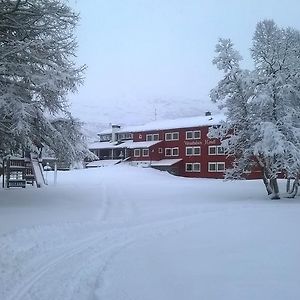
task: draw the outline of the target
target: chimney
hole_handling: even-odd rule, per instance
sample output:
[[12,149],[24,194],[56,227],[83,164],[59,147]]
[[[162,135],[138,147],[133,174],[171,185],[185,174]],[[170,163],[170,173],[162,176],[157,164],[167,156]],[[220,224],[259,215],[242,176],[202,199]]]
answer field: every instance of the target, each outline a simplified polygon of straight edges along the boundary
[[121,126],[112,124],[112,138],[111,142],[113,143],[117,142],[117,133],[120,128],[120,127]]

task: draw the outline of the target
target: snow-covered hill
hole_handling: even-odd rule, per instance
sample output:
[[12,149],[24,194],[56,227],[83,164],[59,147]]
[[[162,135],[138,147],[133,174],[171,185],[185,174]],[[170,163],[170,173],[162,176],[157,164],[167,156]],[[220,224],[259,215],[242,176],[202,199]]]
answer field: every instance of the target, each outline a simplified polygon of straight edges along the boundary
[[190,99],[155,99],[147,101],[141,100],[118,100],[95,103],[80,103],[74,102],[72,105],[72,111],[74,115],[82,120],[85,124],[84,128],[85,132],[90,139],[95,139],[97,133],[109,127],[111,123],[114,123],[122,125],[140,125],[155,120],[173,119],[181,117],[199,116],[204,115],[205,111],[210,111],[214,113],[218,113],[218,107],[208,100]]

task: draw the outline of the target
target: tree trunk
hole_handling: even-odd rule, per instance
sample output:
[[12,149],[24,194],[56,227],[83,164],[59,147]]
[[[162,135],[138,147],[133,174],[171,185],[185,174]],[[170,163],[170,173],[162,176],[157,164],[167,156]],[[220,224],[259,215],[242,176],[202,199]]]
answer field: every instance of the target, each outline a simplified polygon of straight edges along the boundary
[[271,200],[272,199],[280,199],[279,193],[279,189],[278,185],[277,178],[271,178],[270,181],[270,186],[272,190]]
[[266,173],[264,169],[263,170],[263,179],[262,177],[263,181],[264,185],[265,185],[266,189],[268,195],[272,194],[272,192],[273,192],[268,179]]
[[294,181],[292,187],[293,188],[288,191],[288,198],[293,198],[297,195],[298,191],[299,181],[299,176],[297,176]]
[[287,193],[291,193],[291,179],[290,176],[287,180],[286,187],[286,191]]

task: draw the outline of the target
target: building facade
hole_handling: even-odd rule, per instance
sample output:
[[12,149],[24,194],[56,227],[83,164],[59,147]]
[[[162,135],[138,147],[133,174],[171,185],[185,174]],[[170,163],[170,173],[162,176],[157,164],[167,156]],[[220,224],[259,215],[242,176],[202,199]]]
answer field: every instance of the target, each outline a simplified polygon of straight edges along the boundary
[[[126,161],[134,165],[140,165],[167,171],[177,176],[207,178],[224,178],[224,171],[231,165],[231,160],[226,156],[219,140],[208,138],[208,132],[210,127],[219,125],[221,120],[225,120],[223,115],[212,116],[208,114],[202,117],[184,118],[173,120],[158,121],[149,123],[142,126],[130,126],[122,128],[113,124],[112,129],[103,131],[99,135],[99,141],[90,145],[90,150],[96,154],[99,158],[98,165],[103,165],[103,161],[109,160],[113,160],[117,162]],[[96,166],[97,162],[93,162],[90,166]],[[257,177],[257,173],[251,177]]]

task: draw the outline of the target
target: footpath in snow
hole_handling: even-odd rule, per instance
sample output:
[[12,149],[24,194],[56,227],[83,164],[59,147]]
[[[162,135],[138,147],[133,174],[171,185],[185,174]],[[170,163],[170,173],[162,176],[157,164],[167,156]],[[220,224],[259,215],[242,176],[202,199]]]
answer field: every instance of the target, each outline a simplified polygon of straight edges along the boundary
[[145,300],[220,299],[240,300],[251,299],[293,300],[300,299],[300,240],[297,230],[300,226],[300,198],[272,201],[265,197],[262,183],[257,181],[225,182],[221,180],[179,178],[156,170],[117,165],[103,168],[78,170],[59,173],[57,186],[51,185],[53,173],[47,174],[50,185],[41,189],[32,188],[20,189],[0,189],[0,300],[7,300],[101,299],[112,300],[141,299]]

